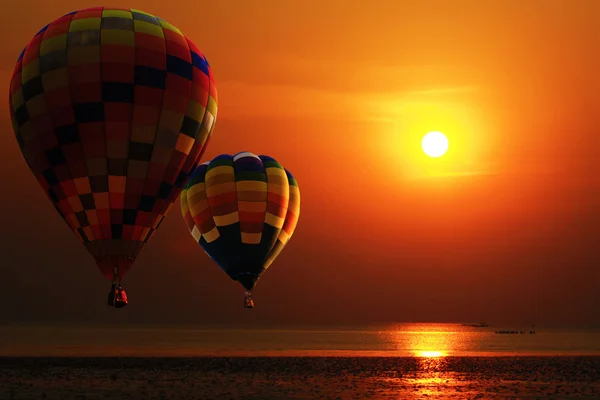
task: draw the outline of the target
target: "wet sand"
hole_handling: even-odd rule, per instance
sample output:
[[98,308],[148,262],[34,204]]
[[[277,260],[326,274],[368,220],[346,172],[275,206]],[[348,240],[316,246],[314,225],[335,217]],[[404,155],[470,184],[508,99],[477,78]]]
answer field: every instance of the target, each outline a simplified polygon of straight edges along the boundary
[[455,399],[600,399],[600,357],[546,357],[452,357],[430,358],[370,357],[214,357],[180,358],[26,358],[7,357],[0,358],[0,399],[264,399],[428,399],[432,398]]

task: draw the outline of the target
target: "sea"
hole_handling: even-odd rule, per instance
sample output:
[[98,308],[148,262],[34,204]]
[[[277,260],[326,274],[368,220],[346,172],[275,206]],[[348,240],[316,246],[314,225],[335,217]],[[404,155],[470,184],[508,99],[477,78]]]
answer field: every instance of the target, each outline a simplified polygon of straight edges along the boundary
[[416,324],[412,323],[355,328],[241,329],[211,327],[73,326],[5,326],[0,329],[0,399],[43,399],[47,400],[94,399],[231,399],[236,400],[337,399],[600,399],[600,329],[567,329],[529,328],[515,334],[497,334],[497,330],[511,329],[503,327],[476,328],[454,324]]
[[[459,324],[411,323],[399,323],[372,327],[350,328],[242,329],[212,327],[94,326],[69,325],[55,326],[0,326],[0,356],[62,356],[81,357],[104,356],[155,357],[242,356],[377,356],[424,357],[465,356],[524,356],[547,355],[600,355],[600,329],[534,328],[518,329],[492,326],[483,328],[464,326]],[[517,334],[497,334],[498,330],[514,330]]]

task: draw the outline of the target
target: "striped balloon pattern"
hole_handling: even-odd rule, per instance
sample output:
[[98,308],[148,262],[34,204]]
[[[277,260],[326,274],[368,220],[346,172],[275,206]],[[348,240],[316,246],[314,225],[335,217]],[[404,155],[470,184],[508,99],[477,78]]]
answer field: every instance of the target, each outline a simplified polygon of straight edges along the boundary
[[213,74],[205,57],[195,44],[177,28],[164,20],[139,10],[96,7],[69,13],[48,24],[34,36],[18,58],[10,83],[9,104],[15,135],[25,160],[49,199],[73,232],[95,259],[102,273],[110,280],[119,279],[128,271],[144,245],[152,236],[198,164],[213,130],[217,113],[217,94]]
[[210,161],[199,165],[192,173],[189,180],[180,197],[182,216],[193,238],[201,245],[204,250],[233,280],[237,281],[247,290],[252,290],[259,278],[281,252],[295,231],[298,221],[300,209],[300,194],[298,185],[292,174],[274,159],[268,156],[243,152],[235,155],[222,154]]

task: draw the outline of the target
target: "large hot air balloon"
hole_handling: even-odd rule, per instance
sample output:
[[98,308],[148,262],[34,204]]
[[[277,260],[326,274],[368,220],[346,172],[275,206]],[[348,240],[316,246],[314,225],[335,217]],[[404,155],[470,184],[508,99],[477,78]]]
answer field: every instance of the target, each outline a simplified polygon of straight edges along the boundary
[[70,13],[49,24],[36,34],[18,58],[10,86],[10,111],[17,140],[29,167],[60,214],[93,257],[104,276],[113,282],[108,304],[119,308],[127,304],[126,295],[120,283],[144,245],[153,234],[199,162],[214,127],[217,111],[217,93],[211,69],[205,57],[191,40],[168,22],[139,10],[96,7]]
[[295,230],[298,220],[300,208],[300,196],[298,184],[292,175],[271,157],[243,152],[234,156],[225,154],[218,156],[211,161],[199,165],[192,174],[180,198],[183,217],[191,234],[207,253],[228,275],[232,279],[239,282],[246,290],[245,307],[250,309],[255,305],[250,294],[260,277],[284,248]]

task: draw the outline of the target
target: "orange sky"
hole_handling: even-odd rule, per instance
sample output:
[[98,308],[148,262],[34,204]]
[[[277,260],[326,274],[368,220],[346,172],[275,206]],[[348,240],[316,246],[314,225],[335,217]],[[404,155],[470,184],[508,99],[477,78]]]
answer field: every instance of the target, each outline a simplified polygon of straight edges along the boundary
[[[204,158],[246,150],[273,156],[297,177],[302,195],[301,221],[290,243],[256,287],[257,308],[250,314],[241,308],[242,290],[211,262],[188,234],[179,212],[174,207],[126,279],[133,305],[117,312],[103,305],[107,287],[89,256],[47,200],[23,160],[12,132],[7,105],[0,115],[0,151],[4,189],[1,220],[4,278],[14,285],[0,294],[0,314],[5,321],[64,320],[152,322],[244,323],[362,323],[403,320],[434,321],[484,319],[511,322],[600,324],[600,251],[600,181],[598,155],[600,151],[600,2],[591,0],[482,2],[476,1],[278,1],[272,0],[195,2],[146,0],[112,3],[121,7],[140,8],[169,21],[192,38],[211,62],[219,94],[219,112],[213,137]],[[23,0],[1,16],[5,34],[0,37],[0,90],[6,93],[13,66],[22,48],[41,27],[68,11],[98,5],[94,2]],[[450,153],[438,160],[428,159],[420,153],[420,138],[430,130],[444,131],[450,139]],[[169,305],[156,297],[165,279],[180,287]],[[79,298],[75,304],[60,289],[65,281]]]

